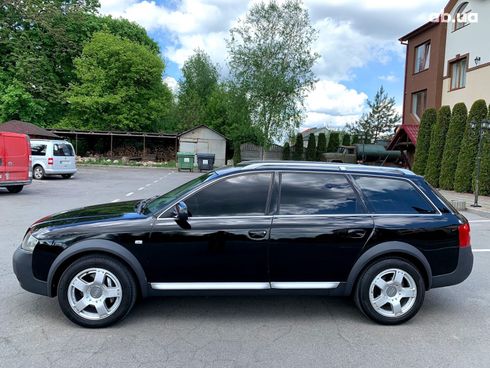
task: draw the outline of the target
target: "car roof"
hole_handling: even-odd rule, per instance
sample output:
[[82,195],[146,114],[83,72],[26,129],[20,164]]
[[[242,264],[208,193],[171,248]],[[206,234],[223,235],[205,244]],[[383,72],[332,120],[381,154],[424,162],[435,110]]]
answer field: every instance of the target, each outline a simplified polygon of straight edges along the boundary
[[239,172],[265,170],[305,170],[314,171],[337,172],[375,174],[389,175],[394,176],[417,176],[411,171],[406,169],[394,167],[373,166],[367,165],[324,162],[302,161],[272,161],[248,161],[242,162],[235,167],[226,167],[216,170],[216,173],[221,176]]
[[29,141],[34,142],[51,143],[55,144],[56,143],[67,143],[72,144],[69,141],[60,139],[32,139]]

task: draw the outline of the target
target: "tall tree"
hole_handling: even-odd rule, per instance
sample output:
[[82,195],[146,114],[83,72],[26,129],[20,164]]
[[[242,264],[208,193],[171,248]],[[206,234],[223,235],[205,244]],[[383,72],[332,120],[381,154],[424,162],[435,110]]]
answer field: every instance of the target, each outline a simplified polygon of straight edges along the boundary
[[164,67],[162,60],[147,47],[108,33],[101,32],[95,34],[92,40],[85,45],[81,57],[75,60],[76,72],[79,82],[73,85],[68,93],[71,113],[63,123],[69,126],[86,129],[148,131],[158,130],[170,103],[171,94],[161,78]]
[[318,137],[318,140],[316,154],[316,160],[320,161],[322,157],[322,154],[327,152],[327,141],[325,133],[320,133]]
[[443,153],[447,131],[451,117],[451,110],[449,106],[443,106],[438,110],[436,124],[432,127],[431,139],[428,158],[425,174],[426,180],[435,187],[439,187],[439,181],[441,166],[441,161]]
[[[481,168],[479,182],[479,192],[481,195],[490,196],[490,132],[485,131],[483,135],[482,149],[481,154]],[[488,112],[487,120],[490,120],[490,105],[489,107]],[[476,175],[476,169],[475,172]]]
[[464,136],[462,141],[461,148],[458,158],[458,163],[456,169],[454,184],[454,189],[459,192],[470,192],[473,187],[473,177],[478,146],[478,140],[481,121],[487,117],[488,109],[485,100],[480,99],[474,102],[470,110],[467,121]]
[[338,149],[340,144],[340,133],[338,132],[330,132],[329,135],[327,150],[327,152],[337,152]]
[[352,124],[347,124],[348,130],[355,136],[360,136],[365,137],[366,143],[371,142],[375,142],[378,140],[388,138],[393,132],[396,125],[400,123],[401,118],[396,109],[396,103],[393,97],[390,98],[382,85],[377,92],[373,100],[368,100],[367,104],[370,109],[368,113],[363,114],[359,120]]
[[459,103],[454,105],[445,143],[441,165],[441,170],[439,184],[442,189],[450,190],[454,190],[454,180],[461,144],[465,129],[468,113],[466,105],[463,103]]
[[413,170],[416,174],[423,175],[425,174],[429,152],[431,140],[431,134],[433,125],[436,123],[437,117],[437,111],[433,108],[429,108],[423,113],[420,124],[414,161]]
[[291,158],[291,153],[290,146],[289,142],[286,142],[283,147],[282,158],[282,160],[290,160]]
[[342,139],[342,145],[347,146],[349,146],[351,143],[351,138],[350,134],[346,133],[344,133]]
[[305,154],[305,159],[308,161],[315,161],[316,157],[316,138],[314,134],[312,133],[309,134],[307,146]]
[[269,2],[260,2],[252,6],[245,18],[240,20],[237,26],[231,29],[230,38],[227,42],[230,60],[230,70],[234,79],[245,91],[250,102],[252,121],[262,130],[266,146],[275,139],[279,139],[299,126],[304,112],[304,102],[307,92],[313,88],[316,80],[312,68],[318,56],[311,49],[317,33],[311,25],[308,13],[299,0],[287,0],[280,4],[274,0]]
[[298,161],[303,159],[304,146],[304,142],[303,137],[301,133],[298,133],[295,140],[294,149],[292,156],[292,159]]
[[193,55],[185,62],[182,68],[182,78],[179,82],[178,102],[178,106],[180,125],[180,129],[187,129],[202,124],[206,123],[206,113],[208,101],[213,92],[217,88],[218,82],[218,74],[217,67],[212,63],[210,58],[204,51],[197,49]]

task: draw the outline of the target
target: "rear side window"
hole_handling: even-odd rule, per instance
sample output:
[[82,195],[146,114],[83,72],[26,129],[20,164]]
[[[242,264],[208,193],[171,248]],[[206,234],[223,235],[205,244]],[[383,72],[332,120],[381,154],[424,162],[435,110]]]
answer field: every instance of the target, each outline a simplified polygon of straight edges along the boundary
[[57,143],[53,145],[53,155],[56,156],[74,156],[74,151],[71,145],[62,143]]
[[210,185],[185,200],[189,210],[191,217],[239,216],[263,215],[265,214],[269,190],[271,184],[272,174],[268,173],[259,174],[249,174],[231,177]]
[[45,156],[46,154],[47,145],[43,144],[32,144],[31,147],[31,152],[32,156]]
[[361,190],[373,212],[380,214],[433,214],[437,212],[427,200],[410,182],[403,180],[391,178],[385,178],[361,176],[355,176],[355,181]]
[[364,212],[356,194],[345,176],[339,174],[307,173],[283,173],[281,179],[280,205],[279,212],[280,215],[311,215],[334,214],[354,214]]

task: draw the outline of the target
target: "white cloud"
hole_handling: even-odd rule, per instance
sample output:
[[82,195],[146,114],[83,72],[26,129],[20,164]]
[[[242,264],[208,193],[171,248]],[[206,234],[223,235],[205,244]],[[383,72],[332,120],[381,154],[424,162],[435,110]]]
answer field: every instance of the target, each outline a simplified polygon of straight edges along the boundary
[[386,75],[382,75],[377,78],[383,81],[390,82],[394,82],[398,81],[398,77],[394,74],[392,73],[390,73]]
[[163,78],[163,82],[166,83],[166,84],[174,94],[177,93],[178,89],[178,81],[174,78],[170,76],[167,76]]

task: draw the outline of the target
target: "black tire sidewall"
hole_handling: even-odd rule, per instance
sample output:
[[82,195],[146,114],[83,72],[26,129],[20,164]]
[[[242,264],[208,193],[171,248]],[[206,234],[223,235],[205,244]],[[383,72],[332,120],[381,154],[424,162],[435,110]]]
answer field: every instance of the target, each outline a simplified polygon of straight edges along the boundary
[[[123,319],[131,310],[136,300],[137,294],[137,288],[133,278],[127,267],[117,260],[106,256],[85,256],[72,263],[63,273],[59,281],[57,290],[58,300],[60,306],[64,314],[73,322],[83,327],[96,328],[107,327]],[[109,316],[101,320],[88,320],[76,314],[69,304],[67,293],[70,282],[78,273],[89,268],[102,268],[107,270],[114,274],[121,284],[122,290],[122,298],[121,303],[117,310]]]
[[[403,323],[409,320],[417,314],[423,303],[425,295],[425,283],[419,270],[412,264],[403,259],[384,259],[377,262],[366,268],[359,279],[357,284],[355,297],[356,303],[363,313],[369,318],[381,324],[390,325],[394,325]],[[414,280],[417,288],[417,296],[415,302],[410,311],[399,317],[388,317],[378,314],[371,304],[369,298],[369,291],[372,280],[381,272],[391,268],[398,268],[410,274]]]

